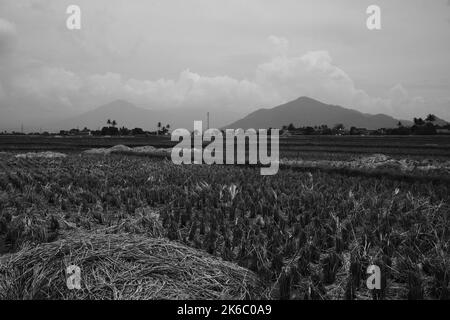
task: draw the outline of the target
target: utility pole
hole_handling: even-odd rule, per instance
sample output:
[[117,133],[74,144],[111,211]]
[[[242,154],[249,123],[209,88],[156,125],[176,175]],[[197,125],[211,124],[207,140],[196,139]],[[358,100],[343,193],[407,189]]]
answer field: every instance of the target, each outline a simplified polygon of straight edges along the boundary
[[210,120],[209,116],[209,112],[207,112],[207,129],[211,128],[210,127],[210,125],[209,118]]

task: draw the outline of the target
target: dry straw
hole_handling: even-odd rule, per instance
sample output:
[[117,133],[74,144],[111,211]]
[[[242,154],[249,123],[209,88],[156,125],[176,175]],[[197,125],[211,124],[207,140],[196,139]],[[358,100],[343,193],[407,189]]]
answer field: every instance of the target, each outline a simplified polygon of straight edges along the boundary
[[[232,263],[226,262],[195,249],[161,238],[150,238],[138,235],[122,234],[81,234],[51,243],[43,244],[33,248],[27,247],[12,255],[0,265],[0,299],[229,299],[262,298],[263,288],[255,274]],[[66,268],[70,265],[78,265],[81,269],[81,290],[68,290],[66,283]]]

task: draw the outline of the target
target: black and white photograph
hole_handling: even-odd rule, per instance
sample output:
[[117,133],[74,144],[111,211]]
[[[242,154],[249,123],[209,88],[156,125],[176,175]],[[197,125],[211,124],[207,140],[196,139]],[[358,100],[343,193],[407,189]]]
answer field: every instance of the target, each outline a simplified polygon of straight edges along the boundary
[[0,303],[21,300],[146,300],[152,307],[165,302],[167,317],[200,319],[221,317],[270,319],[283,307],[305,306],[316,301],[342,300],[356,304],[366,300],[450,300],[450,0],[0,0],[0,299]]

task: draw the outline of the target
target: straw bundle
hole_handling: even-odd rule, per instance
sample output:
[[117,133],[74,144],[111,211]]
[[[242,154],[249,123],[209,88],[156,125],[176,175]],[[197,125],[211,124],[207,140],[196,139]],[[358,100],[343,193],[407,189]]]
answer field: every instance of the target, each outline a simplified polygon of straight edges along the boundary
[[[220,260],[198,250],[161,238],[151,238],[127,234],[80,234],[66,239],[40,245],[33,248],[25,248],[9,257],[6,261],[0,262],[0,299],[227,299],[262,298],[262,287],[256,276],[251,272],[234,264]],[[78,265],[81,269],[81,290],[69,290],[66,283],[67,279],[66,268],[70,265]]]

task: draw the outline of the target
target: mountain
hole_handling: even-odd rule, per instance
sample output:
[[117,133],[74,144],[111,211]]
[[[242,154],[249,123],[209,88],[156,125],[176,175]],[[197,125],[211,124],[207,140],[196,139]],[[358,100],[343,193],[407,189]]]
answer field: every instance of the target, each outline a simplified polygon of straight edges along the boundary
[[435,115],[435,119],[432,123],[436,126],[446,126],[450,124],[450,123],[436,116]]
[[[295,100],[271,109],[260,109],[233,123],[234,119],[239,119],[244,114],[231,111],[227,108],[183,108],[166,110],[141,108],[127,101],[117,100],[79,115],[40,125],[44,129],[53,131],[87,127],[91,129],[97,129],[106,125],[107,119],[116,120],[119,127],[124,126],[130,128],[140,127],[146,130],[155,130],[159,121],[163,125],[170,124],[172,129],[179,128],[193,129],[193,120],[203,120],[205,128],[206,113],[210,111],[210,127],[219,128],[267,128],[272,127],[277,128],[293,123],[296,127],[303,126],[312,126],[325,124],[331,127],[341,122],[347,129],[353,126],[371,129],[396,127],[399,120],[383,114],[372,115],[334,105],[328,105],[307,97],[302,97]],[[410,121],[400,120],[404,126],[413,125]],[[444,120],[437,118],[435,124],[445,124]]]
[[49,125],[51,128],[55,128],[59,130],[66,130],[77,127],[81,129],[85,127],[92,129],[97,129],[106,126],[107,119],[116,120],[119,126],[148,128],[146,127],[155,127],[153,122],[157,122],[160,120],[152,120],[161,118],[161,115],[157,112],[136,107],[135,105],[123,100],[118,100],[71,118],[65,119]]
[[159,121],[163,126],[170,124],[171,129],[180,128],[193,129],[193,124],[194,120],[203,120],[206,127],[206,113],[210,110],[210,115],[211,127],[220,127],[242,116],[242,114],[236,114],[225,109],[212,109],[208,110],[199,108],[185,108],[165,110],[140,108],[127,101],[121,100],[117,100],[76,116],[43,125],[46,130],[67,130],[73,128],[77,128],[82,129],[86,127],[90,129],[97,129],[106,126],[106,121],[109,119],[117,121],[118,127],[124,126],[130,128],[138,127],[147,130],[155,130]]
[[[322,125],[326,124],[331,127],[337,124],[341,123],[347,128],[353,127],[372,129],[397,127],[399,120],[384,114],[377,114],[375,115],[362,113],[358,111],[334,105],[329,105],[307,97],[300,97],[300,98],[282,105],[269,109],[260,109],[233,123],[223,128],[235,129],[240,128],[245,129],[252,128],[256,129],[263,128],[280,128],[284,125],[294,124],[296,127]],[[405,125],[411,125],[410,121],[400,120]]]

